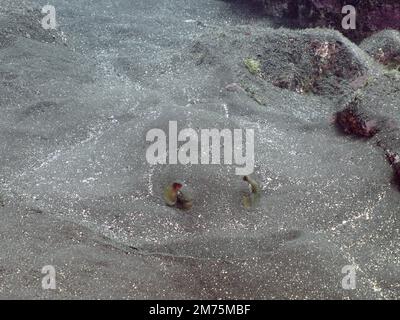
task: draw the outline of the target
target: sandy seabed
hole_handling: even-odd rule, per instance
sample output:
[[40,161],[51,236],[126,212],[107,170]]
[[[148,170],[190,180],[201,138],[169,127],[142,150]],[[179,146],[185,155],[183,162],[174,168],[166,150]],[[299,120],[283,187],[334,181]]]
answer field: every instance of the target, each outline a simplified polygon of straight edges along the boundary
[[[324,29],[289,30],[238,3],[214,0],[131,0],[83,2],[76,0],[54,0],[59,27],[56,31],[42,29],[39,1],[2,1],[0,16],[0,180],[1,184],[0,229],[0,298],[51,298],[262,299],[396,299],[400,298],[399,189],[393,181],[393,171],[385,157],[386,148],[397,152],[400,92],[400,72],[389,71],[369,55],[381,38],[370,38],[357,46],[336,31]],[[154,127],[168,131],[169,120],[177,121],[179,128],[253,129],[255,133],[255,177],[262,186],[260,205],[252,211],[242,207],[241,198],[247,187],[240,177],[234,174],[235,165],[149,165],[146,160],[146,133]],[[370,138],[346,135],[332,125],[333,115],[355,102],[358,112],[379,126],[379,132]],[[177,179],[191,187],[194,203],[193,208],[185,212],[164,205],[162,194],[165,185]],[[42,269],[46,265],[54,265],[57,275],[57,290],[42,290]],[[356,290],[342,289],[343,266],[356,265]],[[244,63],[247,58],[259,62],[259,70],[252,74]],[[399,32],[383,33],[396,43]]]

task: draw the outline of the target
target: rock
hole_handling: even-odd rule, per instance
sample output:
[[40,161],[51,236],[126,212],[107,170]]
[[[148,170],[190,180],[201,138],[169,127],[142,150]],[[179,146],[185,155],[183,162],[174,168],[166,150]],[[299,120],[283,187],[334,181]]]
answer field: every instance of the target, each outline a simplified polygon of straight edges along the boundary
[[[289,18],[302,27],[332,27],[338,30],[351,39],[358,41],[368,36],[377,31],[390,28],[393,29],[400,29],[400,3],[396,0],[386,0],[381,3],[377,4],[377,1],[371,0],[362,1],[354,0],[257,0],[264,5],[266,15],[281,18]],[[344,30],[342,27],[342,21],[345,14],[342,14],[342,8],[346,5],[353,5],[356,9],[357,14],[356,19],[356,30]]]
[[20,13],[18,12],[10,14],[4,18],[0,16],[0,49],[8,47],[19,37],[27,38],[33,40],[44,43],[62,43],[61,38],[56,30],[45,30],[41,24],[42,15],[38,9],[24,13]]
[[379,133],[378,122],[374,119],[369,119],[366,115],[361,112],[358,106],[360,102],[357,97],[351,101],[345,109],[336,113],[335,117],[336,123],[340,129],[344,131],[347,134],[351,134],[356,136],[369,138],[373,137],[378,131]]
[[396,153],[389,150],[386,150],[386,157],[389,163],[392,167],[394,174],[394,182],[396,182],[399,186],[400,184],[400,158],[399,154]]
[[400,87],[399,83],[400,77],[398,71],[391,71],[375,79],[372,79],[361,89],[346,103],[341,102],[343,109],[335,114],[335,123],[344,133],[358,137],[369,138],[374,137],[375,145],[379,147],[393,169],[395,178],[393,182],[400,185],[400,132],[399,127],[400,119],[397,107],[393,109],[399,98]]
[[[260,57],[261,65],[261,73],[263,78],[269,81],[276,86],[303,94],[308,93],[312,93],[318,95],[334,95],[339,94],[348,89],[351,90],[364,84],[358,80],[367,78],[367,67],[361,56],[356,54],[351,46],[338,34],[330,32],[325,33],[312,32],[314,33],[302,33],[294,35],[281,35],[271,41],[269,45],[264,47]],[[290,46],[283,44],[288,41]]]
[[400,32],[395,30],[384,30],[366,39],[360,44],[360,48],[364,50],[370,55],[377,61],[385,66],[390,69],[400,69]]

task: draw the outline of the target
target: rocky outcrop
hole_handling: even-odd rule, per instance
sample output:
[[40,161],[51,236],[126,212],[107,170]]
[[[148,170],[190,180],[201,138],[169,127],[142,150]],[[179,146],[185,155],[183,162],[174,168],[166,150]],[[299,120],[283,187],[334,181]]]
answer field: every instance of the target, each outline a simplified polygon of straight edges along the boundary
[[[344,88],[351,88],[359,78],[365,76],[366,69],[361,60],[352,53],[349,47],[340,36],[335,34],[324,35],[313,33],[315,34],[304,34],[288,39],[291,44],[290,48],[284,46],[280,39],[276,39],[275,44],[270,51],[266,49],[264,55],[265,59],[263,65],[264,77],[272,82],[275,86],[291,90],[300,93],[311,93],[319,95],[343,93]],[[283,61],[288,63],[274,65],[269,58],[275,54],[279,55]]]
[[[382,1],[370,0],[359,1],[361,0],[256,0],[262,2],[265,9],[266,14],[278,18],[288,18],[293,20],[299,25],[303,27],[332,27],[340,31],[349,38],[353,40],[359,41],[377,31],[385,29],[400,29],[400,3],[396,0],[386,0]],[[356,30],[344,30],[342,27],[342,20],[345,14],[342,14],[342,8],[346,5],[352,5],[356,8],[357,14]]]
[[351,136],[368,139],[372,139],[373,143],[379,148],[388,161],[392,168],[394,173],[394,181],[400,188],[400,132],[399,125],[400,121],[398,103],[400,88],[399,82],[400,78],[400,74],[396,71],[388,71],[378,78],[369,80],[364,87],[357,91],[351,99],[345,103],[341,102],[342,109],[334,115],[335,124],[344,133]]
[[370,55],[377,61],[385,66],[390,69],[400,69],[400,32],[393,30],[384,30],[384,31],[377,33],[366,39],[359,46]]
[[25,38],[44,43],[63,43],[62,34],[56,30],[47,30],[42,27],[41,22],[44,15],[37,9],[28,9],[23,12],[11,12],[7,15],[2,16],[0,13],[0,49],[8,47],[12,44],[19,38]]

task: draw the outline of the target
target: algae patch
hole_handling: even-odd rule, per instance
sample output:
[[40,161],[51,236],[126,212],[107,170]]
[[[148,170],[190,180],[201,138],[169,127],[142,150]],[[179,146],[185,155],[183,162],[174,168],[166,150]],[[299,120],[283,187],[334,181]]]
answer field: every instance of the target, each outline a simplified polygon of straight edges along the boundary
[[250,58],[246,58],[245,60],[244,58],[244,63],[249,72],[254,75],[259,74],[261,71],[261,65],[260,61]]

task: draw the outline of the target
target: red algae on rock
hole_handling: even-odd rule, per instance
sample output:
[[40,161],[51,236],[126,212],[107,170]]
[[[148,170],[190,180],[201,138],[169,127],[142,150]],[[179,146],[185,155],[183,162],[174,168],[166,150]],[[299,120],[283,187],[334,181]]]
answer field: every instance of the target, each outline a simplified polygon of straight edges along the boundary
[[344,110],[340,111],[335,114],[335,123],[344,133],[361,137],[370,138],[379,132],[377,121],[373,119],[368,119],[362,112],[358,111],[357,106],[358,100],[356,97]]

